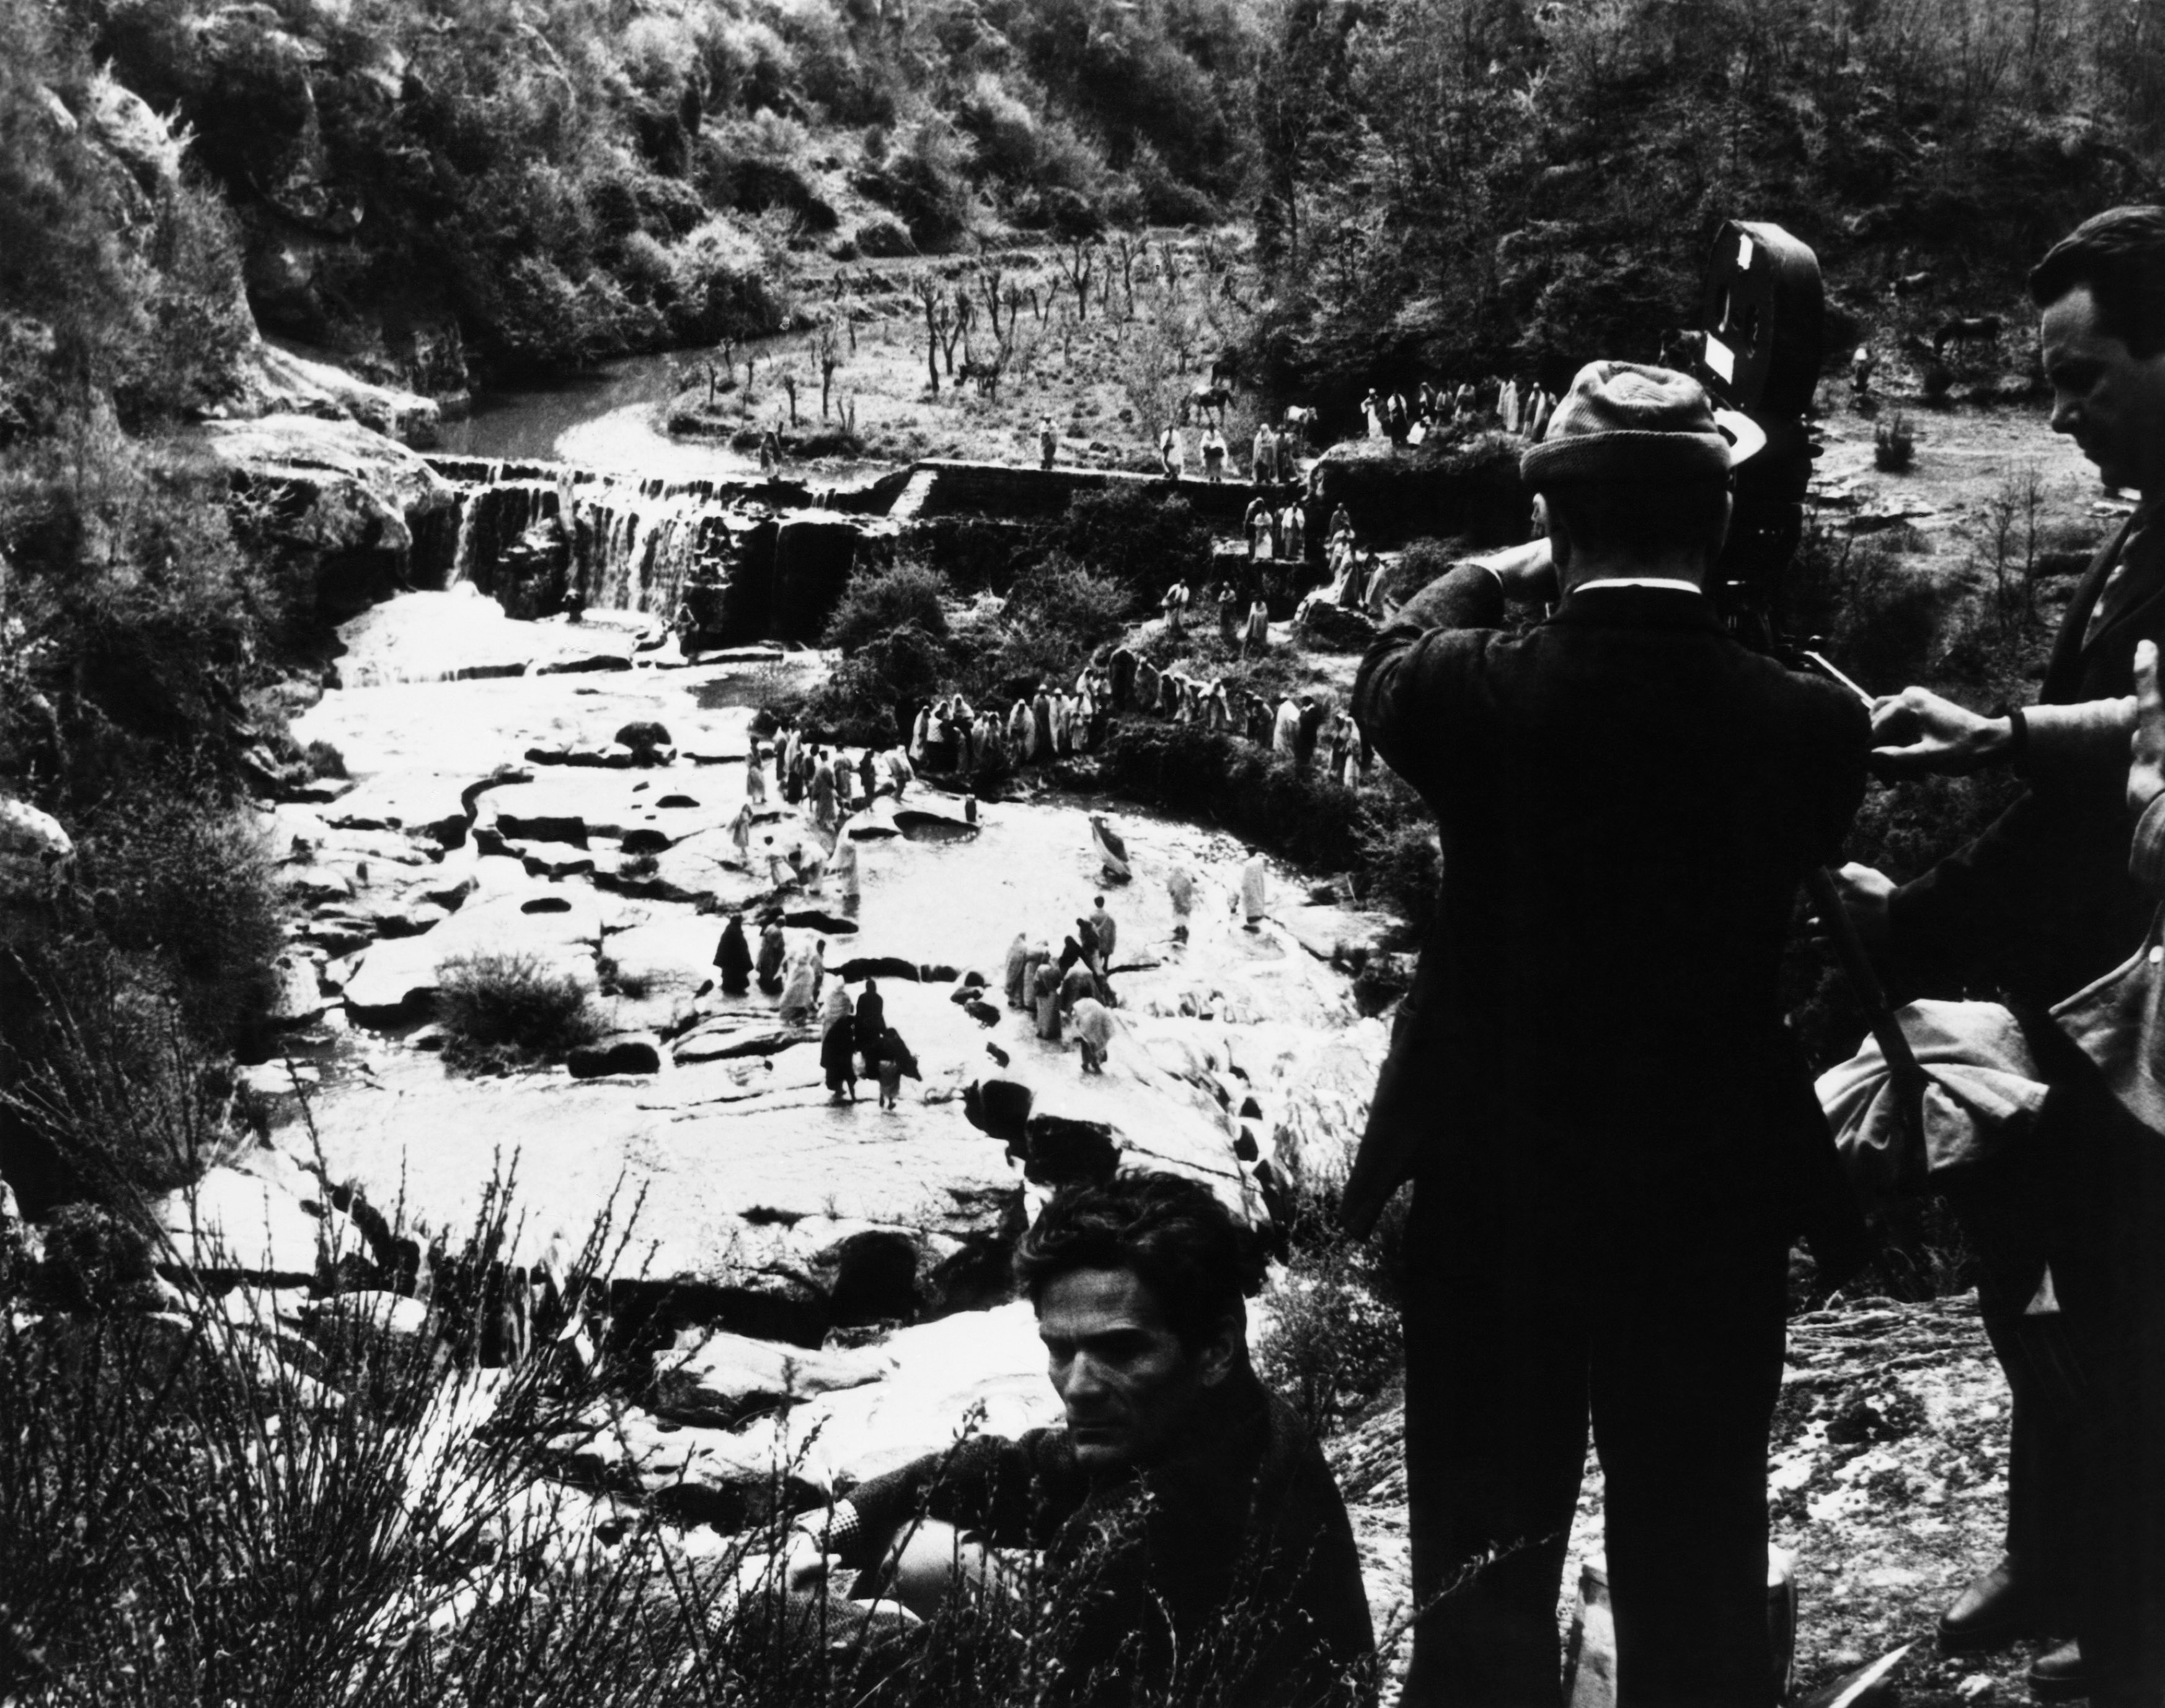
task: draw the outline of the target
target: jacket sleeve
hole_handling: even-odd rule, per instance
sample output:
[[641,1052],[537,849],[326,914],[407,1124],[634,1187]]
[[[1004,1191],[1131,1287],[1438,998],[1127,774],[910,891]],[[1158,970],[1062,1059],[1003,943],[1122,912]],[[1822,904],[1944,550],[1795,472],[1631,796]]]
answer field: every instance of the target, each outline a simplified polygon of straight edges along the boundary
[[1054,1431],[1039,1430],[1014,1440],[992,1436],[972,1437],[859,1485],[848,1495],[859,1519],[857,1532],[840,1552],[845,1565],[861,1568],[876,1563],[898,1535],[918,1519],[929,1519],[983,1533],[996,1547],[1041,1546],[1031,1530],[1039,1479],[1051,1451]]
[[2129,864],[2130,877],[2155,894],[2165,894],[2165,794],[2152,801],[2138,820],[2134,835]]
[[1393,769],[1420,788],[1432,775],[1441,749],[1434,738],[1451,710],[1451,690],[1460,674],[1446,662],[1453,649],[1465,644],[1452,638],[1459,631],[1489,630],[1499,625],[1505,605],[1500,582],[1493,572],[1478,565],[1461,563],[1405,604],[1364,658],[1353,689],[1353,714],[1363,736]]

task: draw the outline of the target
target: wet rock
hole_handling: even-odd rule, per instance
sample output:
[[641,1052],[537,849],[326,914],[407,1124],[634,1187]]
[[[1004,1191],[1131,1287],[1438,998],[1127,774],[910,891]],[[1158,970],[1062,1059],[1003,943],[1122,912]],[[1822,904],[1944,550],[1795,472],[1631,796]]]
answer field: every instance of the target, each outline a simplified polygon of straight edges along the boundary
[[967,819],[961,810],[918,800],[914,798],[909,803],[896,808],[892,819],[898,832],[911,841],[939,843],[972,840],[979,834],[980,825]]
[[856,921],[817,909],[800,908],[784,911],[782,922],[788,927],[831,936],[855,936],[860,929]]
[[658,1043],[651,1037],[632,1036],[605,1039],[595,1044],[575,1048],[566,1057],[566,1068],[574,1079],[590,1079],[614,1074],[650,1074],[658,1073],[661,1065]]
[[705,1335],[690,1349],[662,1353],[655,1360],[655,1410],[658,1415],[680,1422],[727,1427],[756,1412],[771,1410],[819,1394],[877,1381],[893,1371],[893,1359],[876,1351],[827,1352],[774,1344],[728,1332]]
[[637,762],[643,766],[666,762],[661,756],[672,752],[673,746],[668,727],[656,720],[635,720],[624,725],[616,731],[614,741],[633,753]]
[[699,1025],[679,1038],[673,1046],[673,1059],[681,1066],[752,1057],[768,1057],[806,1041],[810,1033],[803,1027],[781,1025],[770,1015],[733,1016]]
[[917,965],[898,956],[875,956],[852,958],[833,965],[830,969],[831,974],[847,983],[855,983],[868,978],[877,979],[897,979],[914,983],[919,981],[920,974]]
[[271,966],[272,992],[265,1018],[274,1025],[293,1026],[312,1023],[321,1017],[328,1004],[320,989],[317,961],[290,947],[275,957]]
[[966,1012],[982,1025],[990,1027],[998,1025],[1003,1018],[1001,1010],[989,1004],[972,999],[965,1004]]
[[992,1078],[968,1086],[964,1094],[965,1115],[971,1124],[990,1136],[1015,1146],[1024,1141],[1035,1094],[1028,1085],[1012,1079]]
[[659,853],[672,846],[675,838],[656,826],[640,825],[628,828],[619,840],[619,846],[624,854]]
[[788,1438],[769,1424],[732,1431],[666,1422],[640,1408],[611,1407],[547,1444],[567,1478],[638,1498],[668,1521],[682,1526],[709,1525],[726,1533],[766,1523],[777,1515],[817,1503],[820,1492],[793,1476]]
[[1027,1178],[1038,1185],[1054,1186],[1085,1183],[1098,1183],[1111,1179],[1119,1167],[1121,1148],[1114,1128],[1108,1122],[1039,1112],[1031,1114],[1026,1124],[1024,1144],[1020,1147]]

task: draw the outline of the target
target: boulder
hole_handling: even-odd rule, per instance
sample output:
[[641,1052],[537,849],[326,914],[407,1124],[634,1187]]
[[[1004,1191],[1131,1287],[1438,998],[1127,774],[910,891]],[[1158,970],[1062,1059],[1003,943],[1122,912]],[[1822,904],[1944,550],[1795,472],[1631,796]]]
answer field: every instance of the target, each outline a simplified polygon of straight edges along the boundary
[[243,1275],[282,1285],[305,1283],[315,1279],[326,1227],[282,1181],[224,1165],[210,1169],[198,1183],[171,1194],[156,1212],[175,1257],[185,1267],[218,1275]]
[[577,1047],[569,1052],[566,1063],[572,1078],[588,1079],[614,1074],[641,1075],[658,1073],[661,1066],[658,1042],[651,1037],[634,1035],[606,1038],[593,1045]]
[[350,1357],[385,1345],[412,1342],[429,1332],[429,1309],[419,1300],[385,1291],[365,1289],[340,1294],[300,1305],[296,1313],[309,1337],[337,1357]]
[[1122,1147],[1113,1125],[1104,1121],[1039,1112],[1029,1116],[1022,1146],[1009,1147],[1023,1155],[1026,1177],[1038,1185],[1055,1187],[1073,1183],[1101,1183],[1112,1178],[1119,1168]]
[[1014,1079],[991,1078],[970,1085],[964,1093],[965,1115],[971,1124],[989,1136],[1016,1147],[1024,1141],[1035,1095],[1030,1086]]
[[24,801],[0,799],[0,904],[37,902],[55,894],[66,886],[74,872],[76,852],[71,838],[55,818]]
[[387,597],[407,580],[416,521],[451,506],[453,490],[419,456],[396,441],[350,420],[279,413],[250,420],[208,421],[200,430],[210,455],[229,471],[236,493],[261,503],[267,531],[282,542],[304,553],[313,567],[314,601],[319,613],[336,620]]
[[618,730],[614,738],[615,742],[630,750],[642,766],[662,762],[658,756],[674,748],[667,726],[656,720],[637,720],[627,724]]
[[234,413],[249,415],[294,414],[350,421],[412,447],[432,447],[438,440],[440,409],[434,400],[413,393],[368,382],[327,361],[310,358],[280,343],[260,338],[244,351],[234,372],[240,398]]
[[1317,598],[1304,604],[1298,612],[1300,634],[1312,646],[1335,651],[1365,651],[1375,640],[1379,632],[1374,621],[1365,612],[1346,609],[1330,600]]
[[704,1334],[692,1348],[659,1354],[655,1362],[655,1410],[661,1416],[684,1423],[729,1426],[755,1413],[775,1409],[824,1393],[880,1380],[894,1368],[892,1358],[874,1350],[826,1352],[777,1345],[730,1333]]
[[320,989],[317,962],[290,947],[275,957],[271,967],[272,993],[265,1018],[275,1025],[290,1026],[310,1024],[321,1017],[328,1004]]

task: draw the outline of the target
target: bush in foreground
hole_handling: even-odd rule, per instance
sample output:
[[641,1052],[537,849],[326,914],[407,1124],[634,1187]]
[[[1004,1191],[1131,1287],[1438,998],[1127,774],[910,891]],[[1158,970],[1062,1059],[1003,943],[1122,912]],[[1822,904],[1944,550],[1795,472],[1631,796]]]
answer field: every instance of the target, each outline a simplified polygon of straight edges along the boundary
[[449,1036],[445,1052],[447,1063],[468,1072],[559,1062],[573,1049],[598,1039],[604,1027],[585,986],[572,975],[554,971],[530,953],[466,956],[444,963],[440,969],[439,1021]]

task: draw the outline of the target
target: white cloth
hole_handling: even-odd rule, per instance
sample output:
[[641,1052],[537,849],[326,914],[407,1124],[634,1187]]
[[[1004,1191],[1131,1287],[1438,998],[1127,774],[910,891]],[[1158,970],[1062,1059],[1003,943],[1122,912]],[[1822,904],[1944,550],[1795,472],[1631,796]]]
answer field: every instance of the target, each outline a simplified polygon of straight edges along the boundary
[[1260,856],[1251,857],[1243,868],[1241,888],[1241,908],[1245,919],[1251,924],[1263,917],[1267,909],[1267,883],[1266,869]]
[[1888,1068],[1876,1041],[1868,1036],[1857,1055],[1821,1074],[1815,1086],[1851,1183],[1867,1209],[1878,1210],[1924,1188],[1934,1176],[1981,1160],[2009,1142],[2033,1120],[2047,1093],[2018,1022],[2004,1007],[1990,1003],[1920,1000],[1895,1010],[1894,1017],[1925,1074],[1922,1155],[1918,1154]]
[[1101,1055],[1108,1049],[1114,1029],[1114,1017],[1102,1003],[1093,997],[1081,997],[1073,1004],[1072,1020],[1076,1035]]
[[835,871],[840,881],[844,895],[854,899],[861,894],[858,849],[854,840],[845,837],[840,840],[834,858]]
[[1184,867],[1176,866],[1168,874],[1167,883],[1169,897],[1176,918],[1185,920],[1192,910],[1195,891],[1194,880]]

